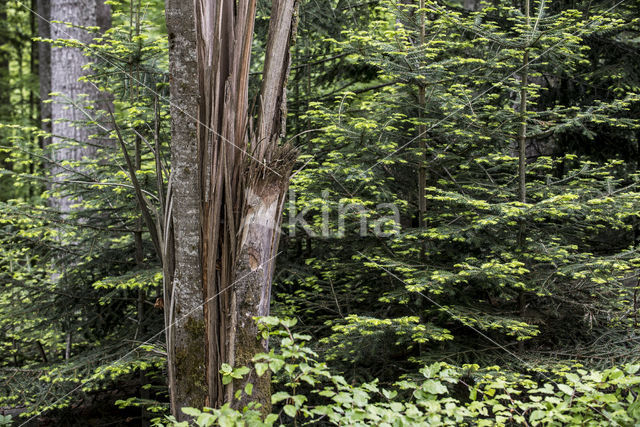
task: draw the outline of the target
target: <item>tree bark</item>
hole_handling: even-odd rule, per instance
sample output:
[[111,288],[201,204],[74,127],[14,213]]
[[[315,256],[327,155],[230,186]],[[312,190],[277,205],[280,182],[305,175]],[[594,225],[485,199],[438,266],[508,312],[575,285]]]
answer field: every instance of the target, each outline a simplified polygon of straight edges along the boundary
[[[521,203],[526,203],[527,199],[526,194],[526,160],[527,124],[527,109],[528,105],[527,94],[527,89],[529,73],[529,45],[527,40],[527,45],[524,50],[523,55],[523,63],[521,69],[520,96],[520,105],[519,112],[520,124],[517,137],[518,147],[518,198]],[[521,250],[524,243],[525,225],[524,221],[521,221],[518,236],[518,245]],[[524,8],[524,12],[527,30],[530,31],[530,13],[529,0],[525,0]]]
[[[89,83],[78,80],[88,72],[82,69],[91,61],[80,49],[65,47],[51,47],[51,92],[63,94],[53,102],[51,108],[52,130],[53,135],[50,155],[54,163],[51,168],[51,173],[54,183],[61,184],[69,175],[68,170],[59,165],[65,161],[80,162],[84,158],[92,159],[96,156],[97,148],[89,137],[96,133],[96,129],[88,126],[80,126],[76,123],[87,119],[80,109],[83,105],[103,102],[99,89]],[[110,22],[110,10],[103,0],[50,0],[51,21],[69,22],[77,26],[98,26],[104,29]],[[73,39],[85,44],[92,43],[93,35],[80,28],[67,26],[59,23],[52,23],[50,27],[51,39]],[[66,193],[50,200],[51,206],[62,212],[69,212],[75,199],[71,194]],[[88,95],[85,99],[80,95]]]
[[[38,42],[38,63],[39,85],[40,111],[40,128],[46,132],[51,133],[52,129],[51,118],[51,103],[45,102],[50,98],[48,93],[51,93],[51,44],[47,42]],[[50,0],[40,0],[36,2],[37,4],[37,16],[38,36],[43,39],[50,39],[51,35],[51,31],[49,23],[50,17]],[[50,138],[44,138],[42,142],[43,147],[47,146],[50,142]]]
[[463,0],[463,8],[468,11],[472,12],[480,10],[481,8],[480,0]]
[[[418,94],[418,116],[420,123],[418,126],[419,150],[420,159],[419,159],[418,182],[418,224],[420,229],[424,229],[426,222],[425,220],[427,207],[426,191],[427,171],[427,154],[426,137],[427,128],[423,122],[426,105],[426,89],[423,83],[419,81]],[[424,0],[420,0],[419,4],[420,8],[419,20],[420,24],[419,46],[422,47],[425,42],[425,32],[426,28],[424,7],[426,6]],[[420,249],[420,259],[423,263],[426,258],[426,244],[422,241]]]
[[[9,65],[10,61],[9,52],[3,49],[0,52],[0,118],[6,119],[5,114],[10,113],[10,82]],[[9,26],[7,20],[7,0],[0,0],[0,44],[8,43],[8,30]]]
[[[249,119],[248,83],[256,5],[256,0],[196,0],[194,5],[176,0],[167,0],[167,22],[170,44],[172,119],[172,186],[175,268],[168,293],[173,293],[169,318],[190,319],[176,324],[168,337],[172,411],[177,418],[185,419],[179,410],[182,406],[218,406],[228,402],[237,407],[244,406],[249,399],[261,403],[267,411],[270,405],[270,383],[268,377],[257,378],[254,373],[243,380],[223,386],[219,372],[223,362],[235,366],[249,365],[254,354],[266,350],[266,342],[257,339],[257,329],[252,317],[268,315],[271,283],[277,250],[282,209],[295,154],[292,148],[279,145],[286,117],[286,84],[289,68],[289,44],[295,29],[294,17],[297,4],[295,0],[277,0],[273,2],[260,100],[260,109],[254,132]],[[243,389],[246,382],[254,383],[254,396],[233,400],[236,390]],[[198,363],[184,363],[195,355]],[[206,360],[206,369],[201,369],[200,360]],[[188,355],[181,352],[187,348],[193,349]],[[198,378],[204,381],[204,394]],[[179,381],[189,382],[183,388]]]
[[170,397],[172,414],[182,421],[185,417],[179,409],[186,406],[203,407],[206,399],[204,315],[202,305],[203,297],[200,252],[201,241],[200,218],[200,199],[199,146],[196,134],[198,111],[198,81],[194,5],[192,1],[176,0],[166,0],[166,20],[169,40],[171,119],[171,209],[167,213],[172,219],[173,242],[167,242],[167,249],[172,248],[174,266],[164,274],[167,285],[164,296]]
[[[517,136],[518,146],[518,199],[523,204],[527,202],[526,185],[526,166],[527,120],[527,110],[528,104],[527,95],[527,91],[529,72],[529,41],[528,39],[523,54],[523,63],[521,72],[520,97],[520,108],[519,115],[521,120]],[[520,218],[517,239],[518,249],[523,253],[526,245],[526,221]],[[518,308],[521,317],[524,317],[527,305],[526,298],[526,294],[521,290],[518,296]],[[531,30],[530,15],[530,0],[524,0],[524,11],[526,27],[528,32]],[[524,341],[519,341],[519,351],[524,352]]]

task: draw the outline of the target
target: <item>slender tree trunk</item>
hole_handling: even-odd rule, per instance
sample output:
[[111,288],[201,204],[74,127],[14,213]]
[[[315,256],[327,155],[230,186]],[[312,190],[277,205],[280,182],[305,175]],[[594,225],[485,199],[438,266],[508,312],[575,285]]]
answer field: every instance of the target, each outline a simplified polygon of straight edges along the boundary
[[39,340],[35,340],[35,345],[39,353],[43,363],[46,364],[48,363],[48,359],[46,355],[46,353],[42,344]]
[[167,205],[173,207],[165,213],[171,217],[173,241],[166,243],[165,253],[172,250],[173,254],[166,253],[163,259],[173,258],[173,268],[165,267],[165,294],[164,299],[171,411],[179,419],[185,418],[179,409],[186,406],[203,407],[207,393],[205,370],[205,345],[201,257],[200,202],[199,146],[196,135],[199,92],[196,47],[196,28],[193,2],[180,0],[166,0],[166,19],[169,42],[171,109],[171,162],[172,168],[170,201]]
[[[40,111],[40,128],[49,134],[52,130],[51,117],[51,103],[45,102],[50,98],[48,93],[51,93],[51,44],[46,42],[38,42],[38,63],[39,85]],[[51,36],[51,32],[49,23],[50,17],[50,0],[37,0],[37,15],[38,37],[48,40]],[[50,142],[50,138],[44,138],[41,143],[43,147],[47,146]]]
[[[518,198],[521,203],[526,203],[526,145],[527,139],[526,135],[527,131],[527,91],[529,68],[529,49],[526,45],[523,54],[523,64],[521,68],[520,97],[520,106],[519,110],[520,122],[517,139],[518,143]],[[525,225],[524,221],[521,221],[518,236],[518,244],[521,248],[524,244]],[[524,9],[526,24],[528,30],[530,26],[529,5],[529,0],[525,0]]]
[[[7,18],[7,0],[0,0],[0,122],[5,122],[10,123],[13,115],[11,104],[11,89],[10,66],[11,49],[9,47],[10,34],[9,25]],[[3,151],[0,154],[0,168],[11,170],[13,165],[7,152]],[[4,189],[13,187],[8,177],[0,177],[0,186]],[[0,200],[6,200],[12,198],[12,193],[0,195]],[[5,144],[8,142],[4,138],[4,131],[0,131],[0,139]]]
[[527,124],[526,120],[527,108],[527,94],[526,90],[528,73],[528,50],[523,53],[523,71],[521,79],[521,87],[520,94],[521,98],[520,103],[520,116],[521,122],[518,137],[518,180],[519,184],[518,188],[519,202],[526,203],[526,136]]
[[[76,125],[78,121],[86,120],[85,115],[78,109],[83,108],[82,104],[102,102],[102,96],[96,87],[89,83],[78,80],[88,72],[82,69],[91,61],[80,49],[64,47],[52,47],[51,52],[51,91],[62,94],[52,105],[51,113],[53,138],[51,156],[54,162],[50,172],[54,181],[61,184],[68,175],[68,171],[59,166],[62,161],[80,161],[84,158],[90,159],[96,156],[97,147],[89,144],[89,136],[97,132],[94,128]],[[51,21],[70,22],[75,25],[84,26],[98,26],[104,29],[110,24],[110,10],[103,0],[50,0],[50,11]],[[93,36],[88,32],[77,27],[70,28],[63,24],[53,23],[50,29],[52,39],[74,39],[86,44],[92,42]],[[63,212],[68,212],[74,200],[73,195],[66,194],[50,200],[51,206]],[[74,107],[66,108],[69,102],[75,103]],[[86,99],[81,98],[82,94],[89,95]]]
[[[254,354],[266,350],[266,342],[257,340],[257,330],[252,317],[268,315],[271,283],[277,250],[282,209],[295,154],[293,148],[278,145],[286,117],[286,84],[289,68],[289,43],[295,31],[294,17],[297,4],[295,0],[277,0],[273,2],[261,93],[260,111],[254,128],[249,117],[248,84],[256,0],[196,0],[195,5],[177,0],[167,0],[167,23],[170,43],[172,118],[172,207],[175,267],[167,294],[172,296],[168,318],[180,321],[167,333],[172,411],[178,418],[185,418],[178,410],[183,406],[221,405],[227,401],[238,407],[247,403],[247,395],[234,402],[234,393],[248,382],[255,384],[252,400],[261,403],[267,411],[270,405],[270,378],[251,376],[223,387],[219,372],[222,363],[238,366],[249,365]],[[195,23],[192,29],[185,23]]]
[[[425,227],[426,205],[426,197],[427,163],[426,159],[427,155],[426,146],[426,126],[422,123],[426,102],[425,95],[426,89],[423,83],[419,83],[418,92],[418,109],[419,107],[418,117],[420,121],[418,128],[419,148],[420,160],[419,158],[418,189],[418,224],[421,229]],[[424,0],[420,0],[420,11],[419,13],[420,25],[419,46],[423,47],[425,40],[425,11],[424,13],[425,4]],[[425,261],[425,242],[421,242],[420,257],[421,261]]]
[[[38,61],[38,53],[37,42],[30,38],[29,43],[30,52],[29,53],[29,65],[30,77],[34,77],[38,75],[37,65]],[[39,108],[36,102],[36,90],[29,88],[29,116],[30,120],[39,121]],[[37,34],[36,19],[35,14],[31,13],[29,14],[30,24],[30,33],[32,37]],[[36,9],[35,0],[31,0],[30,5],[31,11]],[[34,172],[32,169],[30,173]]]
[[[9,114],[10,96],[10,72],[9,67],[10,59],[8,51],[1,49],[0,52],[0,118],[6,119],[5,114]],[[8,30],[9,26],[7,20],[7,0],[0,0],[0,46],[8,42]]]
[[64,356],[65,360],[69,360],[71,356],[72,346],[72,332],[68,331],[66,335],[65,344],[65,352]]
[[[526,193],[526,171],[527,115],[527,89],[529,73],[529,40],[527,40],[523,55],[523,62],[521,74],[520,101],[520,125],[517,138],[518,142],[518,189],[519,201],[525,204],[527,200]],[[526,220],[520,219],[517,240],[518,247],[520,251],[524,251],[526,240]],[[525,291],[520,291],[518,299],[518,307],[521,317],[524,317],[527,304]],[[530,4],[529,0],[525,0],[524,5],[524,9],[527,31],[530,31]],[[519,341],[519,350],[524,352],[524,341]]]
[[480,10],[480,0],[464,0],[463,3],[463,8],[468,11],[476,11]]

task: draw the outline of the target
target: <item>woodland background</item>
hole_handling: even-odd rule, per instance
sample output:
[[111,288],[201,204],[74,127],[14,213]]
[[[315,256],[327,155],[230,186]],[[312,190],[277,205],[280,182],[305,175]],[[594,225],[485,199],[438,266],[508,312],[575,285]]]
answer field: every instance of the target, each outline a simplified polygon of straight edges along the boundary
[[[272,371],[272,406],[266,424],[403,425],[473,424],[483,425],[591,424],[632,425],[640,421],[640,336],[638,332],[640,245],[640,1],[473,1],[307,0],[300,2],[288,84],[286,140],[297,149],[272,289],[271,314],[261,326],[273,352],[256,363],[257,370]],[[169,423],[161,266],[129,173],[131,167],[152,211],[160,210],[171,170],[168,41],[162,0],[99,1],[75,15],[64,3],[0,0],[0,410],[0,425],[144,425]],[[258,94],[271,4],[258,0],[248,99]],[[228,407],[202,413],[191,409],[201,424],[243,422],[258,426],[259,408],[243,412]],[[373,233],[374,220],[390,214],[382,204],[394,204],[400,211],[400,223],[387,222],[385,237]],[[339,213],[351,204],[363,207],[369,220],[363,234],[359,208],[348,211],[340,228]],[[247,372],[231,366],[221,375],[235,379]],[[302,211],[308,228],[289,220]]]

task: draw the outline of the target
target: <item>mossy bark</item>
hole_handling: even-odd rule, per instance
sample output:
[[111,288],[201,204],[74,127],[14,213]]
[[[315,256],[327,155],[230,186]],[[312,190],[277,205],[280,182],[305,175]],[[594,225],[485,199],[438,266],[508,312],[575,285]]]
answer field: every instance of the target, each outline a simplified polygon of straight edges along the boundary
[[[252,188],[246,188],[246,202],[247,209],[241,225],[242,234],[238,259],[236,267],[236,275],[241,278],[234,288],[233,309],[235,320],[231,332],[230,358],[234,366],[252,366],[252,359],[256,353],[267,352],[267,341],[258,336],[258,331],[254,317],[269,315],[271,284],[280,233],[280,220],[288,182],[277,175],[272,174],[263,178]],[[227,401],[239,390],[243,390],[246,383],[254,384],[253,393],[249,396],[242,392],[239,399],[233,401],[233,407],[242,408],[250,401],[260,402],[265,413],[270,410],[270,377],[266,375],[258,377],[253,368],[243,381],[235,381],[229,385],[226,391]]]
[[[295,156],[294,150],[279,145],[286,118],[286,85],[289,67],[289,44],[295,32],[296,0],[273,0],[263,80],[260,110],[255,126],[250,126],[248,88],[256,0],[232,0],[185,2],[178,0],[167,0],[166,18],[169,35],[172,114],[172,185],[174,270],[165,294],[170,298],[166,322],[169,326],[185,317],[185,323],[179,322],[167,332],[172,413],[180,419],[185,419],[179,409],[184,406],[220,406],[226,402],[242,408],[249,400],[261,403],[266,412],[270,409],[270,380],[268,376],[257,378],[253,372],[242,381],[223,386],[219,372],[223,362],[235,366],[250,365],[254,354],[266,350],[266,341],[258,339],[254,317],[268,315],[272,277],[277,249],[284,197]],[[245,386],[248,381],[254,384],[252,396],[243,395],[239,401],[235,401],[235,391]]]
[[181,338],[180,345],[176,346],[175,359],[176,372],[179,376],[176,391],[185,403],[181,406],[190,406],[198,408],[204,407],[206,403],[208,390],[204,375],[205,363],[203,344],[206,340],[204,323],[203,319],[188,318],[184,327],[184,333]]
[[169,40],[171,111],[171,143],[172,177],[169,210],[171,232],[165,244],[164,264],[166,268],[164,299],[168,362],[168,370],[171,411],[179,421],[187,418],[180,410],[185,406],[201,408],[206,403],[205,368],[205,344],[206,340],[202,302],[203,295],[202,291],[200,245],[201,234],[200,223],[200,177],[197,159],[199,155],[195,117],[198,113],[198,82],[195,21],[193,2],[178,0],[167,0],[165,13]]

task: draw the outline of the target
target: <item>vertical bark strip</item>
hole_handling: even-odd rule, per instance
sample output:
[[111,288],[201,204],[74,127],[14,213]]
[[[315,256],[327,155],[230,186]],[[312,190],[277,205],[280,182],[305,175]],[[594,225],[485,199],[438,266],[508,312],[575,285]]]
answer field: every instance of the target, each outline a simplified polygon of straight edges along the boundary
[[202,303],[202,288],[200,250],[200,210],[199,149],[195,119],[198,115],[198,83],[194,5],[192,1],[176,0],[166,0],[166,21],[168,30],[170,63],[171,129],[172,138],[171,145],[172,170],[171,185],[171,211],[164,213],[172,218],[170,222],[173,235],[173,266],[168,273],[164,302],[166,315],[169,382],[172,413],[179,419],[186,418],[179,408],[187,406],[204,407],[207,391],[204,376],[205,353],[203,344],[205,339]]
[[197,47],[199,70],[199,87],[200,95],[198,137],[200,148],[202,199],[202,277],[205,300],[205,316],[207,367],[206,375],[211,405],[220,406],[225,400],[224,390],[219,375],[220,364],[231,362],[229,355],[230,341],[228,333],[232,320],[230,312],[235,259],[236,233],[236,217],[240,214],[241,168],[244,163],[244,151],[246,147],[248,100],[248,75],[255,0],[224,0],[218,1],[196,0],[196,27],[198,32]]
[[286,87],[290,66],[290,59],[289,46],[295,35],[297,23],[294,18],[297,11],[297,0],[274,0],[272,6],[268,42],[267,46],[261,91],[261,108],[258,120],[258,128],[256,142],[256,153],[259,158],[270,157],[269,150],[275,148],[278,139],[285,130],[286,110]]
[[[205,404],[215,407],[230,401],[235,406],[244,406],[247,397],[234,401],[235,391],[249,381],[255,385],[252,400],[263,404],[266,409],[270,404],[270,379],[250,377],[241,382],[223,386],[219,372],[223,362],[235,366],[248,365],[255,353],[266,350],[266,342],[258,340],[254,317],[268,315],[271,281],[278,242],[282,209],[295,153],[290,147],[278,145],[286,117],[285,89],[289,70],[289,45],[295,30],[296,0],[273,0],[260,107],[255,135],[250,130],[248,90],[251,52],[257,0],[195,0],[186,4],[178,0],[167,0],[167,22],[170,40],[172,119],[173,218],[175,242],[175,275],[184,270],[180,265],[189,262],[189,279],[173,280],[175,316],[179,316],[181,286],[188,290],[195,302],[197,290],[204,310],[197,315],[204,319],[198,357],[204,350],[206,369],[196,364],[206,388]],[[175,325],[175,343],[169,342],[170,382],[179,382],[186,373],[173,351],[178,348],[178,337],[185,333],[186,325]],[[179,383],[172,391],[172,411],[177,417],[184,402],[174,396],[180,389]],[[200,249],[185,250],[179,243],[186,238]],[[177,229],[189,221],[189,234]],[[186,28],[191,21],[194,28]],[[192,214],[199,210],[199,217]]]
[[[253,317],[267,315],[271,280],[272,260],[277,244],[277,233],[287,181],[290,166],[276,165],[283,173],[274,172],[274,160],[283,162],[282,156],[286,151],[278,148],[282,120],[286,115],[284,92],[289,66],[288,49],[293,19],[294,1],[274,1],[265,66],[258,134],[254,137],[248,131],[248,82],[256,4],[255,0],[222,0],[218,1],[196,0],[197,46],[199,69],[200,101],[198,135],[201,156],[202,214],[202,277],[205,295],[205,314],[209,403],[218,406],[233,400],[236,384],[222,385],[219,371],[223,362],[236,366],[248,364],[254,354],[265,349],[265,343],[258,342]],[[268,378],[251,378],[261,396],[252,396],[266,406],[269,401]]]

